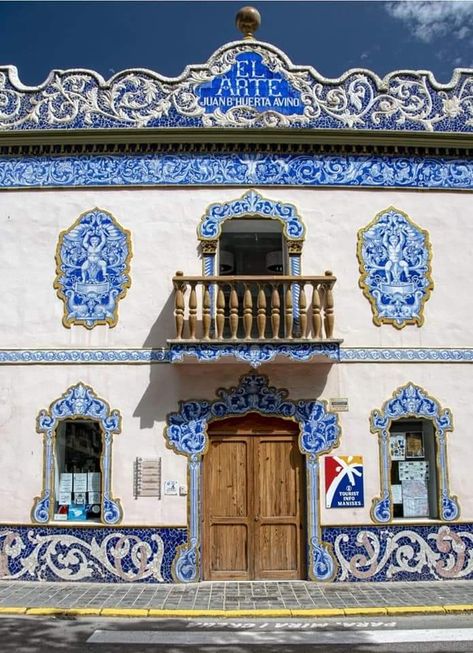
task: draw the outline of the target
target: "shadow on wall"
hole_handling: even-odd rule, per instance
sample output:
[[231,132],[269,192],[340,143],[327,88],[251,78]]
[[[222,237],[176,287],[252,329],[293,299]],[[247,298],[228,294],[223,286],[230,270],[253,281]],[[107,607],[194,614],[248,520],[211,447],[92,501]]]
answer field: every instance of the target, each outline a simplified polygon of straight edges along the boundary
[[155,422],[164,422],[168,413],[179,410],[179,401],[198,400],[214,401],[218,388],[228,388],[238,386],[240,378],[246,374],[254,372],[265,375],[269,378],[269,384],[279,389],[288,389],[290,400],[325,398],[324,391],[332,364],[266,364],[255,370],[247,365],[238,363],[195,363],[157,364],[150,365],[150,379],[149,384],[134,412],[134,417],[140,417],[140,429],[152,428]]
[[150,331],[143,344],[143,348],[158,348],[165,347],[168,339],[171,339],[175,337],[174,301],[174,292],[172,289],[168,298],[156,320],[152,326]]

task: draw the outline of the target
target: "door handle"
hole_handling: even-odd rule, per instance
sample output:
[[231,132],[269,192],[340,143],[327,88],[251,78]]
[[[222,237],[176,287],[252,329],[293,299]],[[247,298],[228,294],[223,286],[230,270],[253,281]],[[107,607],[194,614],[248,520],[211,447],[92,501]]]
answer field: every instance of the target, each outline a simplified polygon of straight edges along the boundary
[[256,522],[259,522],[260,519],[259,515],[256,515],[254,519]]

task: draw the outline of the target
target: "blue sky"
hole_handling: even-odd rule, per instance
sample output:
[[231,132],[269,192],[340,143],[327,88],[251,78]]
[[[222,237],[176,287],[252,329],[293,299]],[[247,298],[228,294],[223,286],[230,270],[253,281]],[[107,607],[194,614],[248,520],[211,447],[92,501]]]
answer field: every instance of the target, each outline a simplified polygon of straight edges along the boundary
[[158,1],[154,2],[78,1],[52,1],[20,2],[0,1],[0,65],[12,64],[18,67],[20,79],[25,85],[41,84],[51,69],[86,68],[98,71],[106,78],[121,70],[134,67],[149,68],[167,76],[177,76],[188,63],[204,63],[213,51],[225,43],[240,38],[233,21],[236,13],[244,4],[253,4],[262,13],[262,25],[257,35],[260,40],[270,42],[284,51],[295,64],[312,66],[326,77],[337,77],[349,68],[364,67],[383,75],[397,69],[432,69],[439,82],[449,82],[454,67],[473,67],[472,37],[473,33],[473,1],[427,1],[405,0],[398,2],[367,1],[363,2],[327,1],[208,2]]

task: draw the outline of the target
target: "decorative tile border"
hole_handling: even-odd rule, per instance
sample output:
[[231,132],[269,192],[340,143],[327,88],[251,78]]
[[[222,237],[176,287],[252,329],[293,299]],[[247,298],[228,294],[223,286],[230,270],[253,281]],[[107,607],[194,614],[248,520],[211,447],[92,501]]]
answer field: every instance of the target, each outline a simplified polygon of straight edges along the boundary
[[131,582],[153,583],[172,582],[171,566],[177,547],[186,542],[187,536],[186,528],[146,528],[68,527],[65,523],[62,527],[0,526],[0,577],[4,580],[81,581],[110,583]]
[[180,344],[172,345],[171,349],[166,348],[150,349],[109,349],[105,350],[85,349],[0,349],[0,365],[73,364],[139,364],[166,363],[182,361],[185,355],[202,360],[212,361],[227,356],[246,362],[255,361],[259,364],[272,361],[278,355],[286,356],[297,362],[301,362],[322,355],[343,363],[367,363],[376,362],[395,363],[402,362],[435,363],[439,362],[462,363],[473,363],[473,348],[444,348],[440,349],[420,348],[344,348],[337,345],[312,343],[302,344],[260,345],[251,343],[236,345],[207,345]]
[[331,545],[338,564],[338,574],[334,581],[343,582],[426,581],[439,580],[473,580],[473,524],[468,523],[443,525],[439,524],[413,525],[359,526],[350,526],[322,527],[322,539]]
[[0,188],[50,188],[128,186],[199,186],[203,185],[222,186],[266,186],[339,187],[443,189],[473,189],[473,159],[461,159],[389,156],[381,155],[295,154],[225,153],[166,154],[162,153],[140,154],[29,156],[0,156]]
[[450,84],[439,84],[429,71],[394,71],[382,79],[369,70],[359,69],[350,70],[337,79],[326,79],[312,68],[293,65],[284,53],[272,45],[254,40],[230,42],[213,54],[206,64],[188,66],[179,78],[170,79],[148,70],[138,69],[126,70],[105,81],[98,73],[81,69],[53,70],[44,83],[36,87],[26,87],[19,81],[16,68],[0,67],[0,90],[2,97],[1,130],[16,130],[127,128],[197,128],[201,127],[334,129],[448,132],[471,132],[473,128],[473,108],[470,101],[473,78],[471,69],[456,69]]
[[171,344],[169,353],[171,363],[183,361],[187,357],[193,357],[200,361],[214,361],[224,358],[232,357],[240,361],[248,363],[255,368],[264,363],[273,361],[277,357],[283,357],[295,362],[309,361],[315,358],[320,358],[324,361],[339,362],[339,343],[285,344],[244,344],[209,345],[179,344]]

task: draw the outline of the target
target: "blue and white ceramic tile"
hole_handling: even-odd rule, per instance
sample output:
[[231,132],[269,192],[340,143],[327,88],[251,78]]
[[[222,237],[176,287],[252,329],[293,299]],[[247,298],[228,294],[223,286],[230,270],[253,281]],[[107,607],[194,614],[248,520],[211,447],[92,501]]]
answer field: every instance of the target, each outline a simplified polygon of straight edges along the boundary
[[473,161],[469,159],[385,156],[381,155],[294,154],[234,153],[217,152],[209,154],[195,152],[191,154],[178,153],[36,156],[0,156],[0,188],[139,186],[175,185],[196,186],[207,184],[217,186],[271,186],[338,187],[446,189],[473,189]]
[[438,524],[424,525],[403,524],[379,527],[371,525],[363,526],[323,527],[322,532],[323,540],[331,545],[338,567],[338,572],[335,580],[339,582],[363,582],[457,580],[473,580],[473,523],[442,525]]
[[63,324],[68,327],[72,325],[82,325],[90,329],[99,324],[116,325],[118,318],[118,300],[124,296],[131,282],[129,275],[129,262],[131,255],[130,234],[119,225],[111,214],[96,208],[81,215],[72,227],[60,234],[57,256],[57,275],[55,283],[59,296],[65,303]]
[[424,320],[423,307],[430,294],[433,284],[430,274],[430,246],[428,233],[420,228],[404,213],[392,206],[378,214],[370,224],[358,232],[358,254],[361,275],[360,284],[373,309],[373,320],[376,325],[390,324],[399,329],[409,324],[421,326]]
[[326,79],[310,67],[293,66],[285,54],[272,45],[256,41],[237,41],[226,45],[213,54],[205,65],[188,67],[179,78],[169,79],[147,70],[136,69],[120,72],[107,81],[95,72],[78,69],[52,72],[42,85],[28,88],[19,83],[16,68],[0,67],[0,90],[2,94],[1,130],[131,128],[196,128],[203,127],[340,129],[439,132],[473,132],[473,107],[470,100],[473,86],[472,70],[456,69],[450,84],[439,84],[430,72],[422,71],[394,71],[382,79],[371,71],[360,69],[351,70],[337,79]]
[[0,575],[4,580],[41,581],[81,581],[111,583],[126,582],[158,583],[172,581],[171,566],[177,548],[187,540],[186,528],[127,528],[85,527],[77,528],[65,525],[60,527],[0,526]]

